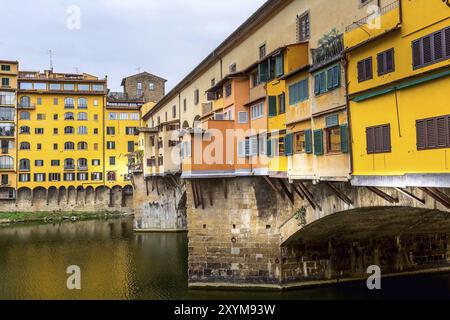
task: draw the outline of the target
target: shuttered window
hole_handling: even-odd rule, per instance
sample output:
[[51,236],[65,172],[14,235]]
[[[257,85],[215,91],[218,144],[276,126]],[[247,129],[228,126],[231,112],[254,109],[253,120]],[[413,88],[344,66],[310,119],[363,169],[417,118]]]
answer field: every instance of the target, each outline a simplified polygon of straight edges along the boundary
[[279,114],[282,114],[286,112],[285,97],[285,93],[282,93],[282,94],[278,96],[279,106]]
[[314,153],[316,156],[323,155],[324,153],[323,134],[323,130],[321,129],[319,130],[315,130],[314,133]]
[[257,156],[258,154],[258,137],[256,136],[254,136],[249,138],[249,145],[250,143],[249,150],[249,156]]
[[294,134],[290,133],[286,135],[284,139],[284,155],[287,156],[292,156],[293,154],[293,135]]
[[315,95],[319,95],[335,89],[340,87],[341,83],[341,78],[340,65],[336,65],[314,75],[314,91]]
[[366,128],[367,153],[370,154],[382,153],[386,153],[391,152],[391,133],[390,124],[375,126]]
[[450,148],[450,115],[443,116],[426,119],[418,120],[416,121],[417,141],[417,149],[420,150],[434,149],[445,148]]
[[289,86],[289,105],[294,105],[298,103],[306,100],[309,98],[308,85],[308,79],[305,79],[301,81],[296,83]]
[[395,71],[394,56],[394,49],[390,49],[377,55],[378,72],[378,76],[390,73]]
[[305,130],[305,150],[307,154],[311,154],[313,152],[312,137],[312,130],[308,129],[310,130]]
[[434,64],[449,58],[450,56],[450,26],[434,33],[418,39],[412,42],[412,51],[413,69],[417,69],[422,68],[429,65]]
[[283,54],[280,54],[276,56],[275,61],[275,76],[278,77],[283,76],[284,74],[284,67]]
[[301,16],[297,16],[297,21],[298,27],[297,25],[298,33],[298,38],[299,42],[301,42],[309,39],[310,37],[310,18],[309,13],[306,13]]
[[349,153],[349,135],[348,124],[344,124],[340,126],[341,142],[341,152],[344,153]]
[[359,62],[358,63],[358,81],[361,82],[369,80],[373,78],[373,70],[372,57],[366,59]]
[[267,82],[268,78],[268,67],[267,63],[262,63],[258,65],[258,73],[259,83],[263,83]]
[[269,157],[273,157],[272,144],[272,139],[267,139],[267,156]]
[[268,97],[269,109],[269,117],[273,117],[277,115],[277,97],[275,96],[270,96]]

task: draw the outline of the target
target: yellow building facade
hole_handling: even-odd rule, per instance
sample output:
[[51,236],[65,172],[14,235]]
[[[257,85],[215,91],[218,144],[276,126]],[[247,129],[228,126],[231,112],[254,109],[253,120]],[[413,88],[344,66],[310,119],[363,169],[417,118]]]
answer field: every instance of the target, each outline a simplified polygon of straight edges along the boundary
[[367,23],[359,28],[349,27],[345,35],[345,44],[347,53],[354,178],[352,184],[357,185],[407,187],[411,186],[428,187],[450,187],[450,106],[448,96],[450,85],[450,22],[449,9],[445,3],[440,1],[396,1],[381,11],[380,29],[372,30]]

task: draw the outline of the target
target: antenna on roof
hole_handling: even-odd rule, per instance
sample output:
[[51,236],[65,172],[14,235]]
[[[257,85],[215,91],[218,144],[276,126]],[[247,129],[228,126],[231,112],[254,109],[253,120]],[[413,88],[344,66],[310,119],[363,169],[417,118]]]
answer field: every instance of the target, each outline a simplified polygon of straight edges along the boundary
[[78,67],[74,67],[75,73],[78,74],[79,74],[79,68]]
[[141,72],[141,68],[139,65],[136,69],[139,74]]
[[47,54],[49,55],[50,65],[50,69],[53,73],[53,53],[51,49],[49,50],[48,50]]

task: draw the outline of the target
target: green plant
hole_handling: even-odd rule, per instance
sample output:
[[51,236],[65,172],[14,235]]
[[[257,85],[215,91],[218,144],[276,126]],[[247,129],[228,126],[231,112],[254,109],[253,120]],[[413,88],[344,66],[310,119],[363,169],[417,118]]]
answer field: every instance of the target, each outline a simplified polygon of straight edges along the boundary
[[294,217],[297,221],[299,226],[304,227],[305,227],[307,223],[306,218],[306,208],[302,206],[302,207],[297,210],[294,215]]

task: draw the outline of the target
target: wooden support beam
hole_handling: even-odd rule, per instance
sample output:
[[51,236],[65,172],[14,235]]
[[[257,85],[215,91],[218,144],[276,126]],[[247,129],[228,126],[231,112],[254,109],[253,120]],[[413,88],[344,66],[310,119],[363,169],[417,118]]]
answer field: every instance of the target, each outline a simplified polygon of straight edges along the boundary
[[35,205],[34,204],[34,189],[32,189],[31,192],[31,206]]
[[61,189],[58,189],[57,204],[58,205],[60,205],[61,195]]
[[203,210],[205,209],[205,204],[203,194],[203,190],[202,185],[199,180],[197,184],[196,184],[198,189],[198,193],[200,202],[201,205]]
[[49,191],[50,190],[46,189],[46,204],[48,207],[49,203]]
[[333,183],[329,182],[324,183],[335,193],[337,197],[347,204],[349,205],[353,205],[354,204],[353,200],[352,200],[345,194],[336,186]]
[[146,188],[146,195],[149,196],[149,192],[148,179],[144,179],[145,184]]
[[122,188],[121,191],[121,207],[125,207],[125,197],[124,188]]
[[67,188],[66,191],[66,203],[69,204],[69,188]]
[[159,177],[155,177],[155,183],[158,197],[160,195],[159,186]]
[[421,190],[428,195],[438,202],[445,206],[446,208],[450,209],[450,198],[445,194],[436,188],[420,188],[420,190]]
[[198,208],[198,202],[199,204],[198,199],[197,192],[195,183],[196,183],[194,179],[191,180],[192,194],[193,192],[194,206],[196,208]]
[[322,209],[320,205],[316,202],[313,195],[302,182],[299,182],[298,185],[301,190],[310,204],[313,208],[314,210],[319,209],[321,212],[322,210]]
[[292,185],[294,190],[297,194],[303,201],[305,198],[305,197],[301,190],[302,189],[299,189],[297,185],[293,184]]
[[213,205],[213,192],[212,188],[213,190],[212,186],[208,186],[208,195],[211,208]]
[[94,189],[94,204],[98,204],[97,203],[98,198],[97,189]]
[[424,205],[426,204],[425,200],[420,198],[417,196],[416,196],[411,192],[406,189],[400,188],[395,188],[397,191],[401,193],[407,197],[411,199],[419,202],[420,203]]
[[223,184],[224,194],[225,199],[228,199],[228,186],[227,179],[222,179]]
[[180,186],[176,180],[172,175],[169,175],[169,179],[170,179],[175,188],[179,189],[180,187]]
[[273,188],[275,192],[279,193],[280,195],[284,200],[285,197],[285,193],[281,190],[283,189],[278,188],[272,181],[269,177],[265,176],[264,177],[264,178],[269,185]]
[[287,186],[285,184],[283,180],[285,179],[278,179],[280,185],[285,194],[292,204],[294,205],[294,197],[293,193],[291,193]]
[[365,187],[369,190],[385,200],[390,203],[399,203],[399,199],[393,197],[379,189],[375,187]]

